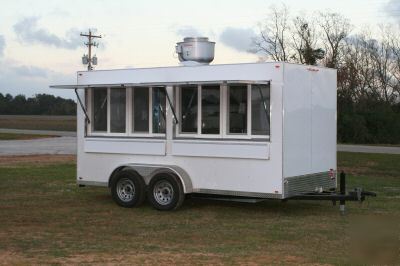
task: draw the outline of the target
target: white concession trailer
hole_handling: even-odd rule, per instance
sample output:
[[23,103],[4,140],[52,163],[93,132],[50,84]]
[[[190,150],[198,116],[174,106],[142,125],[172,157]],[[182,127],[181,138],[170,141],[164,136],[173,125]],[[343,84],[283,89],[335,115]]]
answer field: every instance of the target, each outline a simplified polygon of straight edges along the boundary
[[121,206],[129,207],[138,206],[146,197],[156,209],[169,210],[179,208],[187,194],[217,195],[241,198],[264,199],[286,199],[309,193],[332,190],[336,188],[336,70],[327,68],[280,62],[233,64],[214,65],[200,64],[186,66],[85,71],[77,72],[77,84],[51,86],[55,88],[66,88],[75,89],[82,108],[77,109],[77,183],[82,186],[108,186],[114,199]]

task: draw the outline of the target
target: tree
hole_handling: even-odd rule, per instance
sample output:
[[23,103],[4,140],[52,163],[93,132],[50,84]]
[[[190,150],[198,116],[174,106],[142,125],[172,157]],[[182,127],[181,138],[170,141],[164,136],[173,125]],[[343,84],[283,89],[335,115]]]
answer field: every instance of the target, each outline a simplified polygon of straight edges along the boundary
[[361,99],[375,98],[377,94],[374,90],[374,76],[373,61],[370,55],[370,46],[373,45],[372,41],[369,37],[369,32],[364,32],[364,33],[350,37],[345,40],[345,44],[341,48],[341,54],[343,54],[338,70],[338,97],[343,96],[350,97],[352,101],[357,101]]
[[260,36],[253,40],[255,47],[255,51],[264,53],[274,61],[288,61],[290,56],[289,47],[288,43],[289,39],[288,35],[290,30],[289,23],[289,13],[288,8],[283,4],[280,8],[275,7],[277,6],[272,6],[269,13],[268,18],[265,24],[261,26],[260,32]]
[[395,77],[396,63],[395,56],[393,52],[394,50],[392,46],[393,42],[393,36],[397,36],[396,32],[393,32],[391,26],[380,26],[380,41],[374,41],[370,48],[371,49],[370,53],[374,63],[375,78],[376,80],[375,85],[379,95],[384,102],[391,103],[395,103],[397,98],[396,88],[398,87],[398,82]]
[[317,61],[324,58],[325,52],[322,48],[316,48],[318,40],[317,40],[315,27],[313,22],[306,21],[303,17],[296,17],[293,22],[294,27],[294,31],[292,34],[293,45],[297,53],[291,56],[293,59],[301,64],[316,65]]
[[319,15],[318,23],[323,33],[324,37],[322,41],[324,45],[326,53],[324,64],[325,66],[333,68],[337,68],[340,61],[341,51],[342,46],[351,31],[352,27],[348,19],[337,13],[326,13],[320,12]]
[[[391,44],[393,56],[394,69],[393,70],[393,77],[396,81],[396,84],[393,89],[394,89],[394,93],[396,94],[398,100],[400,97],[400,38],[398,34],[393,34],[391,40]],[[394,30],[398,32],[400,29],[400,27],[398,27]]]

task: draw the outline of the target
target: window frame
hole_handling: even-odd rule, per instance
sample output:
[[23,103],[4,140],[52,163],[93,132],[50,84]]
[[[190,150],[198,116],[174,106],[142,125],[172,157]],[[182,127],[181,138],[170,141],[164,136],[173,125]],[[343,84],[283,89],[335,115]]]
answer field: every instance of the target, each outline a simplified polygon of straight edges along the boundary
[[[202,135],[210,136],[216,136],[223,135],[222,132],[223,125],[222,121],[223,111],[222,98],[223,100],[222,84],[202,84],[199,89],[200,91],[198,97],[200,97],[199,101],[198,101],[200,105],[199,104],[198,112],[202,113],[197,115],[200,116],[198,123],[201,126],[198,129]],[[202,106],[203,97],[202,99],[203,86],[208,87],[212,86],[219,87],[219,133],[217,134],[213,134],[201,133],[202,132],[203,112],[203,104]]]
[[[175,133],[176,137],[181,138],[196,138],[215,139],[219,139],[223,138],[223,106],[222,102],[223,96],[223,88],[222,84],[215,83],[208,83],[206,84],[190,84],[178,86],[174,86],[175,96],[176,94],[175,107],[177,116],[180,120],[182,116],[181,109],[181,93],[182,87],[186,87],[190,86],[197,87],[197,132],[191,133],[186,132],[182,133],[181,129],[182,123],[180,121],[175,128]],[[209,134],[201,133],[202,117],[202,85],[207,86],[219,86],[220,96],[219,128],[220,134]]]
[[[136,86],[139,87],[147,87],[149,90],[149,129],[148,133],[144,132],[133,132],[133,107],[134,87],[117,87],[120,88],[125,88],[126,96],[126,113],[125,117],[126,121],[126,129],[124,133],[119,133],[111,132],[111,120],[110,98],[111,90],[116,87],[104,87],[107,91],[107,131],[93,131],[93,125],[89,124],[87,127],[87,137],[127,137],[150,138],[161,138],[167,135],[164,133],[153,133],[152,123],[153,121],[153,86]],[[93,110],[93,90],[96,90],[98,88],[88,88],[87,90],[88,102],[88,114],[90,118],[92,118]],[[155,86],[158,87],[166,87],[164,86]]]
[[[125,131],[126,132],[122,133],[111,132],[111,123],[110,118],[111,120],[110,99],[110,87],[103,87],[108,90],[107,91],[107,131],[93,131],[93,125],[90,125],[86,128],[88,128],[88,132],[87,136],[104,137],[112,136],[119,137],[127,136],[128,121],[128,117],[129,116],[125,115]],[[96,88],[89,88],[88,90],[89,102],[88,100],[89,106],[88,111],[90,119],[91,118],[93,118],[93,90],[98,89]],[[125,96],[126,104],[126,108],[127,110],[128,106],[127,88],[123,87],[117,87],[120,88],[125,88],[126,98]]]
[[[226,97],[226,106],[225,110],[226,124],[226,134],[223,138],[234,139],[243,139],[266,140],[270,140],[271,132],[271,124],[270,122],[269,129],[270,134],[266,135],[252,134],[252,86],[260,84],[254,84],[250,83],[246,84],[247,86],[247,134],[233,133],[229,133],[229,91],[231,86],[244,85],[242,84],[238,84],[232,83],[227,85]],[[271,101],[270,99],[269,106],[269,117],[271,122]],[[269,100],[271,97],[271,85],[269,82]]]
[[94,96],[93,89],[88,89],[86,90],[87,94],[86,94],[88,98],[86,102],[88,107],[87,110],[88,115],[90,118],[91,123],[89,124],[88,125],[88,121],[85,120],[85,124],[87,125],[87,133],[90,134],[94,134],[98,135],[107,134],[108,130],[108,118],[109,120],[108,113],[108,104],[109,100],[108,93],[108,89],[107,87],[103,87],[99,89],[106,89],[107,96],[106,117],[106,131],[95,131],[93,130],[94,126],[94,122],[95,120],[93,116],[93,111],[92,109],[94,105]]
[[[144,137],[142,138],[149,137],[149,138],[156,137],[164,137],[167,135],[164,133],[153,133],[153,88],[154,86],[136,86],[139,87],[147,87],[149,95],[148,94],[149,104],[148,108],[149,114],[148,112],[149,118],[148,117],[149,123],[149,128],[148,132],[133,132],[134,127],[133,122],[134,113],[134,109],[132,104],[134,100],[134,91],[135,87],[129,87],[131,95],[130,96],[130,101],[129,105],[128,112],[130,119],[129,132],[128,136],[137,137]],[[165,89],[165,86],[155,86],[156,87],[164,87]]]
[[[251,135],[253,139],[262,138],[267,138],[269,141],[271,134],[271,109],[271,84],[269,83],[264,85],[268,85],[268,90],[269,94],[268,96],[269,104],[268,109],[269,107],[268,113],[269,117],[268,121],[269,123],[269,134],[264,134],[266,135],[260,134],[253,134],[250,132]],[[250,84],[250,97],[252,97],[252,87],[253,85],[258,86],[260,86],[260,84]],[[250,125],[250,129],[252,132],[252,115],[251,113],[250,120],[251,118]],[[251,105],[251,109],[250,109],[252,112],[252,98],[250,98],[249,104]]]
[[[197,86],[198,91],[198,95],[197,99],[198,103],[197,118],[197,133],[182,133],[180,122],[175,128],[175,134],[176,138],[212,139],[245,140],[264,140],[270,141],[271,131],[271,123],[269,126],[270,135],[262,135],[252,134],[252,87],[253,83],[221,83],[217,84],[211,83],[206,83],[202,84],[189,84],[178,86],[174,86],[175,98],[175,106],[177,115],[181,120],[181,91],[182,87],[194,85]],[[211,85],[220,85],[220,134],[201,134],[202,112],[201,97],[202,85],[206,86]],[[247,133],[243,134],[237,133],[229,133],[229,94],[230,86],[236,86],[238,85],[243,85],[247,86]],[[271,122],[271,100],[269,106],[269,116]],[[271,84],[269,83],[269,93],[269,100],[271,96]]]
[[125,87],[117,87],[120,89],[125,89],[125,132],[111,132],[111,90],[112,89],[108,88],[107,93],[107,117],[107,133],[112,134],[116,136],[122,136],[126,135],[128,127],[128,123],[127,122],[128,116],[127,112],[128,108],[127,104],[128,98],[127,90],[129,90]]
[[135,127],[134,122],[134,107],[135,87],[130,87],[129,90],[130,96],[129,94],[130,103],[130,107],[129,107],[127,112],[130,117],[129,133],[133,136],[145,136],[149,135],[152,119],[151,113],[152,109],[151,107],[152,105],[151,92],[150,87],[144,87],[148,89],[148,96],[147,94],[148,100],[148,130],[146,131],[140,131],[134,132]]
[[149,87],[150,98],[151,96],[149,107],[151,111],[150,111],[149,115],[151,115],[151,118],[149,118],[149,134],[153,137],[161,137],[166,136],[167,128],[168,113],[167,112],[168,105],[167,101],[167,96],[165,96],[165,100],[164,104],[165,108],[164,113],[165,111],[165,118],[164,116],[165,122],[164,120],[165,126],[165,133],[154,133],[153,130],[153,89],[156,88],[164,88],[165,92],[166,93],[167,93],[166,88],[166,86],[151,86],[153,87]]
[[[252,135],[252,85],[260,85],[257,83],[252,83],[250,81],[245,83],[236,82],[205,82],[187,83],[172,86],[173,92],[175,96],[173,102],[178,120],[177,124],[168,125],[168,118],[165,122],[166,126],[166,132],[168,132],[168,127],[172,126],[173,139],[216,139],[221,140],[225,139],[230,140],[251,140],[270,141],[271,137],[272,112],[271,95],[271,83],[265,83],[269,88],[269,135]],[[153,89],[154,87],[167,89],[167,85],[145,86],[140,85],[136,86],[120,86],[117,88],[125,88],[126,92],[126,131],[123,133],[115,133],[110,132],[110,111],[110,91],[116,87],[105,86],[101,88],[107,89],[107,131],[93,131],[93,124],[86,124],[86,137],[126,137],[149,138],[166,138],[166,133],[153,133]],[[233,133],[229,133],[229,94],[230,86],[247,85],[247,134]],[[202,117],[202,87],[211,85],[219,86],[220,92],[219,134],[205,134],[201,133]],[[181,133],[181,105],[181,88],[187,86],[193,86],[197,87],[197,132],[193,133]],[[147,87],[149,90],[149,132],[133,132],[133,119],[134,115],[133,111],[134,91],[134,87]],[[87,113],[92,121],[93,91],[98,88],[87,88],[87,100],[85,100],[87,104]],[[169,109],[166,96],[165,101],[166,111]],[[166,117],[170,116],[167,111]]]
[[[226,138],[242,138],[249,139],[251,138],[251,134],[249,134],[249,128],[251,128],[251,124],[249,120],[250,118],[251,120],[251,107],[249,107],[249,84],[230,84],[227,86],[226,95],[226,106],[225,110],[226,122]],[[230,119],[229,115],[230,115],[230,86],[241,86],[245,85],[247,88],[246,110],[246,116],[247,114],[246,121],[246,133],[231,133],[229,132],[230,128],[230,124],[229,123]]]

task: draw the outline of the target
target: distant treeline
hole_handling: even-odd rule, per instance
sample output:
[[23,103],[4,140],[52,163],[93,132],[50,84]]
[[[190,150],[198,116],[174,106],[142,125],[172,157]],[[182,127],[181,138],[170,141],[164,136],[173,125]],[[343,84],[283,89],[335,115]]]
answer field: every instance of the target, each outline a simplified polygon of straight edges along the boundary
[[372,144],[400,144],[400,103],[392,104],[374,99],[365,99],[361,101],[355,102],[347,98],[339,96],[338,99],[338,119],[337,123],[338,131],[338,142],[345,143]]
[[26,98],[24,95],[18,95],[14,97],[9,94],[4,95],[0,92],[0,115],[76,115],[76,102],[70,99],[65,99],[60,97],[56,97],[52,95],[44,94],[38,94],[33,97]]

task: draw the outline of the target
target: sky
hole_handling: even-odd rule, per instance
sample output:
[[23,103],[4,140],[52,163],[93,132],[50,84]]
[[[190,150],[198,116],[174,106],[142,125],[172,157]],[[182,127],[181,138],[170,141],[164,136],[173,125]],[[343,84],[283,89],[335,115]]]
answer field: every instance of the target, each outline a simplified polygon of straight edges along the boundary
[[171,66],[178,65],[178,60],[174,52],[175,43],[182,40],[186,36],[206,36],[216,43],[216,52],[213,64],[230,63],[257,62],[259,56],[249,52],[252,37],[257,36],[259,23],[268,19],[268,11],[271,5],[285,4],[292,13],[302,12],[305,16],[311,16],[313,11],[327,11],[340,13],[349,18],[354,27],[354,31],[366,25],[373,28],[382,23],[400,23],[400,0],[342,0],[330,1],[316,0],[288,1],[256,0],[132,0],[1,0],[0,19],[0,93],[21,94],[29,96],[39,93],[48,93],[70,98],[74,98],[73,91],[49,89],[49,85],[58,84],[74,84],[76,80],[76,71],[85,70],[85,66],[81,65],[81,57],[87,50],[83,44],[85,40],[79,36],[80,32],[87,32],[89,28],[93,29],[104,38],[99,40],[100,46],[94,50],[99,60],[96,69],[108,69]]

